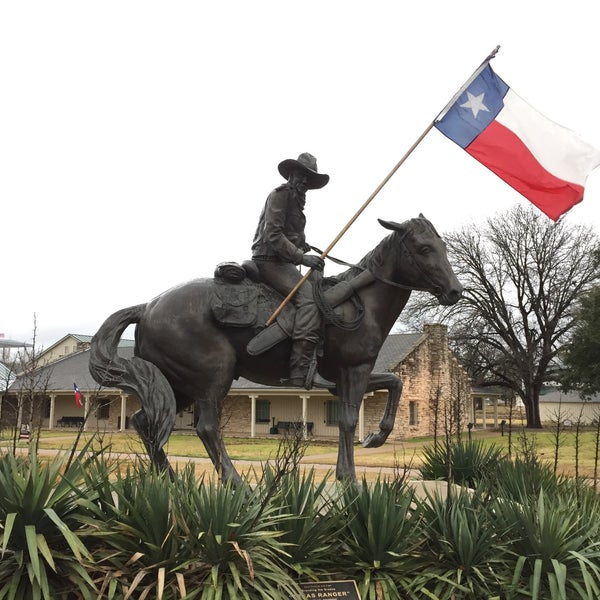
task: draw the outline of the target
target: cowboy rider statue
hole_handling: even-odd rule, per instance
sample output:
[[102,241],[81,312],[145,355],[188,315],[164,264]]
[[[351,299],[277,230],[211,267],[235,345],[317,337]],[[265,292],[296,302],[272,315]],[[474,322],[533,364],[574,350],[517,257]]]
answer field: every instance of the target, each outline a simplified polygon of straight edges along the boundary
[[[307,190],[323,188],[328,182],[330,176],[318,172],[316,158],[308,153],[301,153],[297,159],[286,159],[278,165],[279,173],[288,181],[272,191],[268,197],[261,213],[252,246],[252,258],[258,268],[261,279],[285,297],[302,278],[298,266],[302,265],[316,271],[324,271],[324,262],[322,258],[309,252],[312,248],[306,243],[305,234],[306,218],[304,212]],[[286,383],[292,386],[310,389],[314,387],[333,389],[336,385],[326,380],[312,367],[316,358],[317,347],[321,339],[321,316],[313,298],[312,284],[307,279],[291,299],[296,311],[292,339],[292,349],[290,359],[290,378]]]

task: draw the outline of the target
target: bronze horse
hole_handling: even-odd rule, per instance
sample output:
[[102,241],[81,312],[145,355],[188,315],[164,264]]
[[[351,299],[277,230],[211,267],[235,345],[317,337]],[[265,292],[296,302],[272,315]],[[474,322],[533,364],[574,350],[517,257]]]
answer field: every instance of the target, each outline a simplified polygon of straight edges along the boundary
[[[196,430],[222,479],[238,481],[239,477],[226,450],[221,434],[220,421],[222,406],[234,378],[243,377],[262,384],[276,386],[287,376],[290,341],[285,339],[261,355],[250,355],[246,346],[262,328],[262,324],[245,327],[226,327],[216,321],[209,305],[216,284],[214,279],[205,278],[191,281],[169,290],[147,303],[120,310],[107,319],[91,341],[90,372],[100,385],[114,386],[137,395],[143,407],[132,416],[132,422],[143,441],[152,462],[161,468],[168,468],[168,460],[162,448],[172,431],[176,413],[195,403]],[[379,447],[385,442],[393,427],[402,389],[401,380],[392,373],[371,373],[380,349],[407,302],[412,290],[425,290],[436,296],[441,305],[455,304],[463,291],[448,261],[444,243],[430,222],[421,216],[400,224],[379,220],[391,232],[357,264],[335,277],[342,282],[363,281],[369,282],[356,291],[365,313],[357,328],[351,331],[329,325],[325,327],[323,355],[318,359],[318,371],[336,385],[336,393],[341,402],[339,421],[339,443],[336,475],[338,479],[356,479],[353,446],[360,405],[366,392],[384,389],[388,392],[387,404],[378,432],[369,434],[363,443],[364,447]],[[129,360],[117,356],[117,344],[125,328],[137,322],[135,356]]]

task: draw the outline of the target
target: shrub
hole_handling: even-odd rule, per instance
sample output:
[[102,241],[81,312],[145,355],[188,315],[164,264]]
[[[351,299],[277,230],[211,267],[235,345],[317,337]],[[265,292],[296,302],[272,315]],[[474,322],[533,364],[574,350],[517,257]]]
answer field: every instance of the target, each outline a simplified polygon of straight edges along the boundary
[[277,520],[275,526],[280,535],[279,540],[284,545],[288,556],[285,558],[286,568],[298,576],[308,576],[313,577],[331,570],[332,557],[338,550],[334,542],[342,525],[335,501],[325,490],[330,486],[327,475],[317,483],[313,469],[307,472],[296,470],[285,473],[281,478],[268,464],[264,469],[261,487],[267,491],[276,486],[270,501],[275,513],[282,518]]
[[542,490],[535,501],[524,495],[520,501],[499,499],[495,504],[494,511],[499,529],[507,532],[503,541],[514,556],[512,578],[507,590],[507,598],[530,597],[534,599],[554,600],[565,599],[588,599],[600,597],[600,543],[598,511],[591,515],[573,509],[572,501],[555,495],[553,499]]
[[491,478],[500,463],[506,460],[501,448],[494,445],[487,445],[481,440],[474,440],[455,442],[446,439],[444,442],[424,447],[424,455],[423,464],[420,469],[423,479],[445,479],[461,485],[465,485],[469,487],[476,487],[479,482]]
[[419,566],[415,559],[420,543],[421,514],[413,502],[413,493],[405,487],[400,488],[393,483],[379,480],[370,485],[365,482],[358,488],[352,485],[345,487],[340,502],[340,531],[338,537],[339,548],[335,559],[347,577],[357,579],[362,600],[400,599],[411,586],[412,578]]
[[67,597],[72,592],[83,598],[94,598],[98,595],[84,564],[91,562],[91,555],[79,536],[87,511],[80,501],[86,494],[82,474],[85,463],[83,455],[69,465],[62,455],[40,464],[35,454],[28,457],[16,457],[9,453],[0,455],[0,598],[12,600],[29,600],[37,598],[48,600]]
[[429,496],[421,503],[424,522],[423,532],[425,540],[423,551],[420,557],[421,571],[413,586],[416,591],[430,598],[477,599],[492,598],[502,590],[510,560],[505,542],[500,541],[496,522],[491,511],[488,496],[481,488],[472,492],[465,490],[453,492],[446,498],[438,494]]

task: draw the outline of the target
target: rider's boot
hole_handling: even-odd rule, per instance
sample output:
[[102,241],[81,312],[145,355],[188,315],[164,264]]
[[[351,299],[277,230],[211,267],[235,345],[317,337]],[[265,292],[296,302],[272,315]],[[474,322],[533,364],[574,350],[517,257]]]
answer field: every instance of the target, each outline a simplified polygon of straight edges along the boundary
[[290,360],[290,375],[289,384],[294,387],[303,387],[308,390],[315,388],[332,389],[336,387],[336,384],[323,378],[318,372],[316,366],[316,348],[317,342],[310,340],[294,340]]

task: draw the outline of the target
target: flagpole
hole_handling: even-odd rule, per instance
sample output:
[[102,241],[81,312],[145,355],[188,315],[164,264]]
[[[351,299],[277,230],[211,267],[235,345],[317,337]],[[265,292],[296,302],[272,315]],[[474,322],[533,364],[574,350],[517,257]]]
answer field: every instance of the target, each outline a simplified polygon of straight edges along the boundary
[[[443,109],[426,128],[403,156],[362,205],[338,234],[325,250],[321,253],[320,258],[324,259],[343,236],[402,165],[431,130],[443,117],[462,94],[495,56],[501,46],[498,45],[484,60]],[[309,269],[305,274],[298,282],[265,323],[268,327],[277,317],[312,273],[312,269]]]

